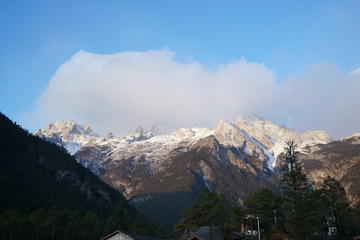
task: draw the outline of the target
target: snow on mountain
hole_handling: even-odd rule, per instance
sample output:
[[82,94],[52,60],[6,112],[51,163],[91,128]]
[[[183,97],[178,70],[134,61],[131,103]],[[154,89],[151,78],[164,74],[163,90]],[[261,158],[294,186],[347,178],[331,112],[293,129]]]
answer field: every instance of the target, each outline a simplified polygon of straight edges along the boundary
[[[268,168],[273,170],[275,166],[275,162],[277,155],[275,156],[273,152],[270,151],[264,143],[260,141],[253,136],[260,135],[256,128],[252,129],[247,127],[252,123],[247,121],[245,126],[239,125],[244,128],[241,128],[235,124],[224,121],[220,121],[218,125],[215,130],[215,135],[216,137],[222,145],[227,146],[235,147],[241,149],[245,153],[251,156],[255,156],[263,161],[266,161],[268,165]],[[266,140],[268,139],[262,138],[258,138],[262,140]],[[248,129],[248,132],[247,132],[242,129]]]
[[47,125],[42,129],[37,130],[34,135],[55,143],[64,147],[69,153],[73,155],[80,149],[82,145],[88,141],[93,138],[97,138],[99,135],[95,134],[87,124],[80,125],[72,121],[58,121],[56,122],[52,122]]
[[358,139],[360,142],[360,133],[355,133],[347,137],[340,139],[340,141],[345,141],[351,139]]
[[[149,130],[144,130],[142,126],[138,127],[133,134],[118,138],[109,133],[106,137],[100,137],[93,132],[87,124],[80,125],[72,121],[61,121],[51,123],[41,130],[39,130],[34,134],[63,146],[73,155],[77,156],[79,161],[86,165],[91,165],[95,168],[100,165],[107,169],[116,167],[118,163],[127,159],[133,159],[133,165],[141,164],[145,164],[149,172],[153,174],[162,169],[162,165],[169,155],[184,152],[190,149],[199,140],[214,135],[221,145],[225,147],[234,148],[238,149],[239,154],[245,154],[256,157],[267,163],[269,169],[274,169],[278,155],[283,152],[285,141],[293,138],[300,148],[301,151],[305,146],[320,143],[326,143],[331,141],[331,137],[326,133],[322,131],[307,131],[301,134],[290,128],[282,127],[254,115],[247,117],[240,117],[233,123],[221,120],[213,131],[205,128],[181,128],[170,134],[166,127],[159,123],[155,125]],[[91,155],[87,156],[85,153],[91,151]]]
[[343,138],[342,138],[338,141],[344,142],[348,142],[354,145],[359,144],[360,144],[360,133],[353,133],[355,134],[351,134],[350,136]]
[[290,139],[293,139],[298,146],[299,150],[302,151],[305,147],[309,145],[313,145],[321,143],[324,144],[332,141],[331,136],[327,133],[323,131],[305,131],[303,134],[299,133],[293,129],[286,127],[282,127],[255,115],[252,115],[248,117],[240,117],[235,121],[235,125],[236,125],[246,133],[263,145],[270,153],[269,158],[273,158],[271,164],[274,168],[276,164],[276,159],[279,155],[284,150],[285,142]]
[[135,165],[139,163],[144,163],[147,165],[148,171],[153,174],[158,171],[160,166],[172,151],[182,145],[187,146],[180,151],[186,151],[189,146],[198,140],[211,134],[212,132],[207,129],[196,128],[186,129],[180,129],[170,135],[151,136],[151,131],[145,131],[141,128],[138,128],[134,134],[119,138],[95,138],[83,145],[83,148],[89,148],[98,146],[103,147],[104,151],[101,154],[105,156],[99,163],[99,164],[107,162],[110,158],[116,161],[108,164],[108,168],[115,166],[117,162],[128,159],[133,159]]
[[[62,146],[71,154],[75,156],[79,162],[96,172],[101,164],[110,168],[116,166],[119,161],[133,158],[135,165],[140,162],[146,164],[149,172],[153,174],[157,171],[159,167],[172,151],[176,148],[180,151],[185,151],[196,141],[207,136],[211,135],[213,131],[199,128],[179,129],[172,134],[164,135],[168,131],[163,125],[159,123],[155,125],[149,130],[144,130],[142,126],[139,126],[134,133],[123,137],[114,137],[111,132],[105,137],[100,137],[93,132],[87,124],[80,125],[72,121],[60,121],[51,123],[40,130],[36,131],[35,135]],[[95,160],[90,155],[83,159],[77,155],[82,156],[81,152],[84,152],[91,149],[92,152],[96,151]],[[186,146],[180,150],[179,146]]]

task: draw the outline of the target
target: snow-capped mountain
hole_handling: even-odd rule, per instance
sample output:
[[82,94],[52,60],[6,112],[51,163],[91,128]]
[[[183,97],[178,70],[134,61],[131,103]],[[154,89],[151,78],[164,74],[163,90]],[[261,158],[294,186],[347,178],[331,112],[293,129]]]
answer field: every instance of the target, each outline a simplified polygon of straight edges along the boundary
[[[111,132],[105,137],[100,137],[93,132],[87,124],[80,125],[72,121],[61,121],[48,124],[44,129],[36,131],[35,135],[60,145],[67,149],[78,161],[98,175],[101,179],[111,185],[129,199],[141,211],[145,211],[151,216],[163,214],[160,219],[174,214],[178,217],[179,212],[190,204],[193,198],[202,188],[206,187],[215,192],[224,194],[240,202],[247,194],[263,188],[276,188],[279,180],[278,169],[281,163],[280,155],[283,151],[285,142],[290,139],[294,139],[301,153],[300,157],[304,165],[305,171],[315,186],[319,186],[327,175],[335,176],[345,187],[348,196],[353,202],[357,200],[357,193],[359,189],[360,177],[356,180],[357,172],[360,168],[360,138],[358,134],[333,142],[330,135],[323,131],[306,131],[301,133],[289,128],[280,126],[254,115],[248,117],[240,117],[233,122],[221,120],[214,129],[200,128],[181,128],[171,132],[161,124],[157,124],[149,130],[144,130],[141,126],[136,129],[134,133],[121,137],[114,137]],[[178,211],[174,212],[174,204],[178,204]],[[155,207],[157,211],[151,212]]]
[[[291,138],[295,140],[302,150],[307,146],[322,143],[327,143],[331,141],[330,135],[322,131],[307,131],[301,134],[292,129],[280,126],[253,115],[249,117],[240,117],[233,123],[221,120],[214,130],[203,128],[181,128],[168,135],[165,126],[157,124],[149,130],[144,130],[140,125],[133,134],[118,138],[109,133],[106,137],[100,137],[93,132],[87,124],[80,125],[72,121],[62,121],[51,123],[41,130],[36,131],[35,135],[56,143],[64,147],[84,165],[91,169],[129,197],[133,196],[139,188],[138,184],[143,180],[160,172],[166,170],[174,157],[189,151],[199,145],[199,141],[213,136],[218,143],[218,151],[226,151],[230,149],[235,152],[231,158],[238,158],[233,164],[241,169],[244,162],[247,162],[249,158],[256,159],[257,163],[255,168],[248,163],[244,165],[246,169],[254,173],[258,171],[268,173],[273,172],[277,164],[277,157],[282,152],[285,141]],[[142,178],[137,181],[128,177],[142,167]],[[113,170],[121,167],[125,169],[120,176],[110,174]],[[230,158],[218,152],[220,162],[227,162]]]
[[278,169],[281,163],[281,154],[287,140],[292,139],[296,142],[305,171],[315,186],[320,186],[324,178],[328,175],[336,177],[344,186],[350,200],[354,202],[358,200],[357,193],[359,189],[360,178],[357,174],[360,168],[360,134],[355,134],[349,137],[333,142],[330,135],[323,131],[306,131],[301,133],[289,128],[281,126],[253,115],[248,117],[240,117],[233,122],[221,120],[214,129],[200,128],[181,128],[171,132],[161,124],[157,124],[149,130],[144,130],[141,126],[136,129],[134,133],[121,137],[114,137],[111,132],[105,137],[98,137],[87,124],[80,125],[72,121],[61,121],[48,124],[44,129],[36,131],[35,135],[62,146],[81,163],[126,196],[138,210],[147,212],[149,216],[154,216],[153,220],[166,219],[170,225],[179,219],[179,212],[190,204],[194,197],[202,188],[206,187],[215,192],[224,194],[240,202],[248,194],[262,188],[277,188],[279,180]]

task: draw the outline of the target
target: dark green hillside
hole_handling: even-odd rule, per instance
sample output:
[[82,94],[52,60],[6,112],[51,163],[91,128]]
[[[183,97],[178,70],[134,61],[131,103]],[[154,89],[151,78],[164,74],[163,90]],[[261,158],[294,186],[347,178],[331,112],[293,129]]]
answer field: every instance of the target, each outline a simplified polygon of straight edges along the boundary
[[56,206],[62,209],[78,210],[81,214],[91,210],[96,213],[100,219],[105,220],[112,212],[115,207],[121,203],[124,205],[125,209],[129,216],[134,216],[137,212],[129,205],[121,194],[100,180],[89,170],[78,163],[63,149],[54,144],[45,141],[28,133],[28,132],[15,124],[0,112],[0,212],[9,209],[17,210],[24,214],[27,214],[37,209],[41,208],[48,209]]

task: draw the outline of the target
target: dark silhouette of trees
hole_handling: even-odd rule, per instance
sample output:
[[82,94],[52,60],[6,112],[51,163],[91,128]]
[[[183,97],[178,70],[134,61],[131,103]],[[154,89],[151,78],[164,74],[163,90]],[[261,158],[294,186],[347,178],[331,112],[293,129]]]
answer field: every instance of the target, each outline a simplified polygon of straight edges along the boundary
[[60,240],[70,240],[77,239],[81,240],[94,239],[99,239],[104,233],[104,227],[97,216],[94,212],[88,212],[81,216],[75,211],[55,207],[47,210],[43,209],[38,209],[26,215],[22,215],[16,210],[6,210],[0,213],[0,239],[6,240],[15,239],[22,239],[41,240],[45,239]]

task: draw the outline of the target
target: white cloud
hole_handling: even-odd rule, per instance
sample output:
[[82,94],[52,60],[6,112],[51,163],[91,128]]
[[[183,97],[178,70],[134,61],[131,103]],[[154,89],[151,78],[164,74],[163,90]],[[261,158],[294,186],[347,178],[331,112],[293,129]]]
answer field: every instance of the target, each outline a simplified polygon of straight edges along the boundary
[[360,75],[360,68],[353,70],[349,72],[349,75]]
[[[342,74],[332,65],[316,65],[304,71],[304,73],[289,79],[281,84],[277,83],[275,73],[262,64],[247,62],[244,58],[219,67],[216,71],[211,71],[195,61],[185,64],[173,61],[174,53],[164,49],[165,50],[138,52],[126,52],[106,55],[96,54],[80,51],[58,69],[36,104],[33,116],[36,121],[45,124],[50,121],[69,119],[90,124],[95,131],[103,135],[110,131],[117,135],[122,135],[133,131],[140,124],[147,128],[160,121],[173,127],[190,127],[194,125],[213,127],[221,119],[234,120],[237,116],[255,113],[279,123],[284,122],[288,116],[295,121],[293,127],[300,128],[324,129],[335,135],[354,130],[355,122],[359,120],[359,78],[357,74]],[[340,127],[339,121],[349,127]]]
[[178,63],[173,60],[174,53],[167,50],[158,50],[160,51],[129,52],[107,55],[94,54],[82,51],[78,52],[67,62],[63,64],[52,78],[48,86],[36,104],[35,117],[44,121],[63,119],[72,119],[90,124],[102,134],[112,130],[115,134],[123,134],[131,132],[140,124],[150,128],[152,124],[160,121],[175,127],[190,127],[196,124],[203,126],[214,126],[219,119],[225,118],[231,120],[235,119],[239,115],[259,111],[266,107],[263,103],[270,103],[272,99],[272,92],[275,88],[275,77],[272,71],[261,64],[248,62],[242,59],[220,67],[213,73],[195,61],[187,64]]
[[344,137],[352,133],[360,131],[360,74],[350,74],[342,72],[335,64],[320,63],[312,65],[299,74],[290,78],[280,86],[281,97],[279,103],[284,110],[290,115],[293,121],[293,126],[297,129],[304,129],[308,128],[315,129],[323,129],[332,134],[335,138]]

